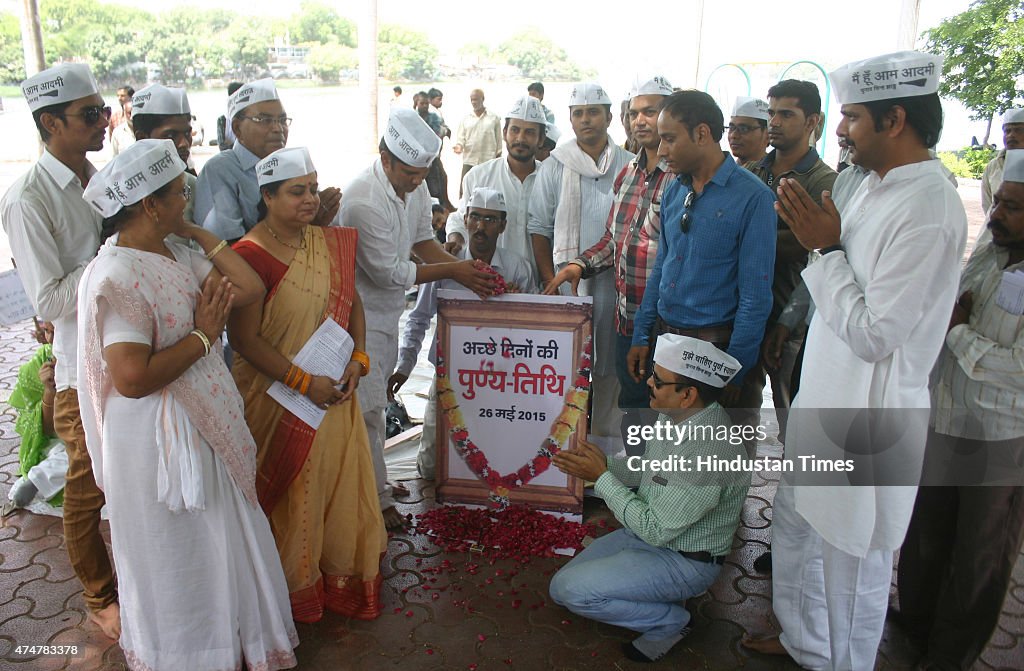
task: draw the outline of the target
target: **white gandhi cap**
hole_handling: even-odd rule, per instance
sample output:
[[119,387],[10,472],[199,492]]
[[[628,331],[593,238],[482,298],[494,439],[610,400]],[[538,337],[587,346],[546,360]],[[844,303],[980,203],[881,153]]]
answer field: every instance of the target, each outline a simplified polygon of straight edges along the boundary
[[229,122],[240,112],[252,105],[263,102],[279,99],[276,87],[272,78],[264,78],[245,84],[229,98],[227,118]]
[[1014,149],[1006,151],[1003,175],[1003,181],[1007,182],[1024,183],[1024,149]]
[[613,105],[612,101],[610,97],[603,88],[597,82],[582,82],[574,85],[570,93],[569,106],[598,105]]
[[277,149],[255,165],[258,184],[262,186],[269,183],[278,182],[308,175],[316,171],[308,151],[305,147]]
[[1002,124],[1003,126],[1014,123],[1024,123],[1024,107],[1020,107],[1018,108],[1011,108],[1004,113],[1002,117]]
[[829,77],[839,102],[843,104],[861,104],[866,102],[927,95],[937,92],[942,71],[943,60],[941,56],[913,51],[900,51],[847,64],[830,73]]
[[734,104],[731,116],[745,117],[769,121],[768,106],[767,102],[758,98],[746,96],[738,96]]
[[470,208],[476,208],[507,212],[506,202],[503,193],[496,189],[485,187],[479,187],[474,189],[467,201],[467,210]]
[[135,142],[116,156],[101,170],[91,178],[83,194],[84,199],[106,218],[112,216],[125,207],[137,203],[185,172],[186,165],[179,157],[172,141],[163,139],[143,139]]
[[67,103],[99,93],[98,85],[88,65],[77,63],[64,63],[42,71],[24,80],[20,86],[32,112],[44,107]]
[[135,94],[132,99],[132,116],[145,115],[191,115],[188,99],[184,88],[171,88],[158,84],[153,84],[142,89]]
[[441,150],[441,140],[416,111],[410,108],[397,108],[391,110],[384,136],[384,142],[391,154],[400,161],[415,168],[428,168]]
[[658,337],[654,358],[655,363],[679,375],[722,389],[729,383],[742,367],[739,361],[708,342],[694,338],[675,334],[663,334]]
[[528,122],[546,125],[546,119],[540,101],[530,96],[523,96],[516,101],[505,117],[507,119],[518,119]]
[[638,76],[634,81],[629,94],[629,99],[642,95],[657,95],[666,96],[670,95],[674,92],[671,83],[664,77],[660,75],[655,75],[645,80],[641,80]]

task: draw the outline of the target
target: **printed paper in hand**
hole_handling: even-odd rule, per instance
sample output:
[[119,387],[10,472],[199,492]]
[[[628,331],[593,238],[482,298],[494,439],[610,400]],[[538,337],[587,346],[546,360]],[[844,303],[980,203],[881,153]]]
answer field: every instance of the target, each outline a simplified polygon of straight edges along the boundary
[[[298,352],[292,363],[312,375],[326,376],[335,379],[340,379],[351,358],[354,347],[354,342],[347,332],[333,319],[327,318]],[[287,410],[314,429],[318,429],[327,411],[315,405],[308,397],[276,381],[266,392]]]
[[30,318],[35,314],[35,310],[26,293],[16,269],[0,273],[0,324],[7,326]]
[[1018,270],[1012,272],[1008,271],[1003,272],[1001,281],[996,298],[997,305],[1013,315],[1024,315],[1024,270]]

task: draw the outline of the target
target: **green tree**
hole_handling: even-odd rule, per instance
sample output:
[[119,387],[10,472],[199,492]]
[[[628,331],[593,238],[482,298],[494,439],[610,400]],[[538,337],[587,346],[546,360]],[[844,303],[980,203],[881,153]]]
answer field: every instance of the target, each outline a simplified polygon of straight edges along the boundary
[[943,77],[940,87],[940,93],[958,100],[972,112],[972,119],[987,120],[989,125],[983,142],[987,144],[993,116],[1001,113],[1012,107],[1015,99],[1024,94],[1019,85],[1019,79],[1024,69],[1024,7],[1019,0],[975,0],[968,10],[943,21],[936,27],[924,32],[928,51],[944,56]]
[[339,83],[341,70],[353,70],[358,68],[358,54],[354,48],[332,43],[312,46],[306,61],[313,74],[322,81],[326,83]]
[[382,77],[392,80],[417,80],[422,81],[432,79],[436,71],[436,61],[439,54],[438,50],[424,33],[400,26],[384,24],[379,31],[378,60],[379,72]]
[[244,19],[237,19],[228,30],[218,35],[218,40],[225,45],[227,54],[234,64],[234,70],[243,79],[251,79],[259,76],[267,70],[268,53],[267,48],[272,42],[272,30],[268,21],[257,16]]
[[536,79],[579,79],[583,73],[580,67],[571,60],[566,52],[536,28],[527,28],[502,43],[499,47],[499,51],[509,64],[519,68],[524,77]]
[[352,21],[339,15],[334,9],[321,3],[310,0],[304,0],[300,6],[300,10],[293,15],[289,21],[288,26],[291,41],[296,44],[324,44],[335,43],[349,47],[356,47],[357,26]]
[[0,12],[0,83],[19,83],[25,78],[24,57],[22,48],[19,18],[9,12]]

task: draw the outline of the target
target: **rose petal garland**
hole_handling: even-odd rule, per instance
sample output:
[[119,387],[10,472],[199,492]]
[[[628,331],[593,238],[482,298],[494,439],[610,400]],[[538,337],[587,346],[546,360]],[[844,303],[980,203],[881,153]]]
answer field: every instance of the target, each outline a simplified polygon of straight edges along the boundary
[[573,384],[566,393],[562,411],[552,424],[551,430],[532,459],[513,473],[503,475],[491,468],[487,457],[471,439],[454,391],[451,386],[446,364],[439,340],[435,368],[436,372],[438,400],[448,419],[450,436],[457,452],[474,474],[490,488],[489,502],[500,511],[510,506],[509,490],[521,487],[549,468],[552,456],[559,452],[570,434],[574,431],[581,413],[585,411],[589,394],[589,383],[592,353],[592,337],[587,337],[583,344]]

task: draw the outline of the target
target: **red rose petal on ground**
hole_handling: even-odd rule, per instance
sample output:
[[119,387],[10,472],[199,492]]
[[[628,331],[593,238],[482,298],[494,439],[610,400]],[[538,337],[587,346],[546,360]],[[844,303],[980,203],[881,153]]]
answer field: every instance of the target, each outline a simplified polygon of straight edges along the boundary
[[407,617],[411,617],[414,615],[413,611],[409,610],[405,612],[405,616]]
[[482,634],[478,634],[477,636],[477,640],[480,642],[484,642],[486,640],[486,636]]
[[430,648],[427,648],[426,650],[426,654],[431,655],[435,654],[434,653],[434,650]]

